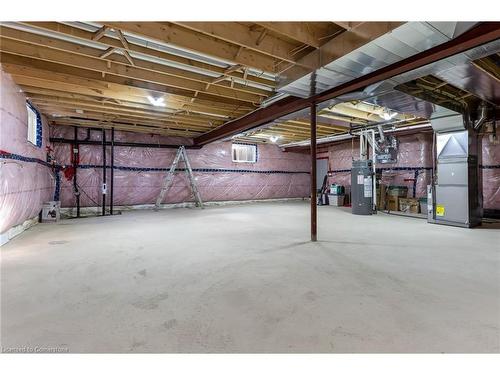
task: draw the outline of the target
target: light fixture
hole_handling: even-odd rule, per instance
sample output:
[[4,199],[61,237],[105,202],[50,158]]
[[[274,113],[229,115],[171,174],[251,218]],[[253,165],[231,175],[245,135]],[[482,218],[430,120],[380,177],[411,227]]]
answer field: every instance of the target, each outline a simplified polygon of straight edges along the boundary
[[164,99],[163,97],[155,98],[151,96],[149,96],[147,97],[150,102],[153,106],[165,106]]
[[273,136],[275,135],[271,136],[269,137],[271,138],[269,138],[272,143],[276,143],[279,138],[279,136]]
[[388,121],[395,117],[397,114],[396,112],[390,113],[390,111],[386,111],[388,112],[383,112],[382,114],[382,118],[387,121]]

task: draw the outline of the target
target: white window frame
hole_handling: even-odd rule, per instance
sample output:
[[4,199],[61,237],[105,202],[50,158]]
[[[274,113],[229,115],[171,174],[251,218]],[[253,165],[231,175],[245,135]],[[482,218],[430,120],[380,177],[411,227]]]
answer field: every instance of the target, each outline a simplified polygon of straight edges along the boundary
[[38,119],[38,115],[36,111],[32,109],[28,103],[26,103],[27,115],[27,138],[28,142],[29,142],[38,148],[37,141]]
[[[257,145],[237,143],[233,143],[232,146],[231,153],[232,157],[232,161],[236,163],[257,163]],[[250,155],[247,153],[252,150]],[[236,150],[240,150],[239,152]]]

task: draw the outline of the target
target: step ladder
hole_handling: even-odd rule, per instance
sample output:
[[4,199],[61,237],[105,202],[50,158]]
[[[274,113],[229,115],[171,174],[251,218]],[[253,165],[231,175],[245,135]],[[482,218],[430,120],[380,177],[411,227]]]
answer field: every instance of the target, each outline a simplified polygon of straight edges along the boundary
[[159,209],[161,204],[165,197],[172,184],[178,165],[181,160],[184,161],[186,174],[190,183],[191,190],[194,197],[196,206],[204,209],[200,194],[196,185],[194,176],[191,167],[190,163],[187,156],[186,150],[184,146],[180,146],[177,152],[173,162],[169,170],[165,176],[163,181],[163,185],[160,192],[155,204],[155,210]]

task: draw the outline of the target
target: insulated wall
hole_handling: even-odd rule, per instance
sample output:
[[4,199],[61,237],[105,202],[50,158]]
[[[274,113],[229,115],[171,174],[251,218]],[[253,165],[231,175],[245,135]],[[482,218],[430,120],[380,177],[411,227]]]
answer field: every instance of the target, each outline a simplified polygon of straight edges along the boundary
[[[309,197],[309,157],[308,153],[282,152],[276,145],[257,144],[257,163],[233,163],[231,155],[231,142],[221,142],[207,145],[200,149],[188,149],[187,153],[194,172],[203,201],[215,201]],[[154,203],[159,193],[163,179],[175,156],[176,149],[160,148],[125,147],[115,146],[114,161],[114,205],[137,205]],[[101,191],[102,175],[102,145],[80,145],[79,152],[80,158],[77,170],[77,183],[80,190],[81,207],[102,205]],[[184,173],[178,173],[163,203],[175,203],[192,201],[190,188]],[[178,143],[179,139],[115,131],[115,141],[150,143]],[[61,185],[60,194],[63,207],[74,207],[76,202],[73,192],[73,182],[61,173]],[[59,165],[71,164],[71,144],[54,143],[55,157]],[[74,137],[72,128],[64,127],[51,127],[52,136],[70,139]],[[106,203],[109,204],[111,146],[106,151],[108,194]],[[101,131],[91,131],[90,140],[101,141]],[[77,136],[83,140],[88,134],[82,128]],[[110,140],[111,132],[106,130],[106,141]]]
[[54,176],[50,167],[45,162],[49,131],[44,117],[42,115],[42,142],[40,148],[27,141],[27,133],[28,129],[27,120],[26,98],[19,88],[12,80],[10,76],[0,70],[0,160],[1,164],[0,205],[0,233],[4,233],[12,227],[38,215],[44,202],[52,199],[54,191]]
[[[426,186],[431,183],[432,169],[432,132],[407,135],[398,136],[399,143],[397,164],[377,164],[377,168],[381,169],[383,184],[408,186],[408,196],[426,197]],[[500,144],[491,142],[488,136],[484,136],[482,144],[483,150],[481,170],[483,175],[483,205],[485,209],[500,210]],[[359,159],[359,142],[357,140],[339,143],[321,148],[318,157],[328,157],[331,174],[328,182],[350,187],[350,172],[353,158]]]
[[483,152],[482,156],[483,200],[483,207],[486,209],[500,210],[500,143],[494,143],[491,141],[489,136],[485,136],[482,142]]
[[[398,137],[399,141],[397,163],[391,164],[377,164],[377,168],[381,170],[383,183],[389,185],[394,185],[407,186],[409,196],[422,197],[426,195],[426,186],[430,183],[432,164],[432,133],[417,133],[419,134],[407,135]],[[359,159],[359,141],[355,140],[328,146],[323,152],[325,156],[328,156],[331,175],[329,182],[338,184],[350,187],[350,172],[353,158]]]

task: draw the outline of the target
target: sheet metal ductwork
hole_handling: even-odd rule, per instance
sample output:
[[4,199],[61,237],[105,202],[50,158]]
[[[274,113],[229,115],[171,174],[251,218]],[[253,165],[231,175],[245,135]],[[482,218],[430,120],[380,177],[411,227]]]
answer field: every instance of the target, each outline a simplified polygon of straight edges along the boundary
[[372,72],[443,43],[457,36],[473,27],[477,23],[471,22],[408,22],[383,35],[355,50],[292,82],[284,84],[278,91],[305,98]]

